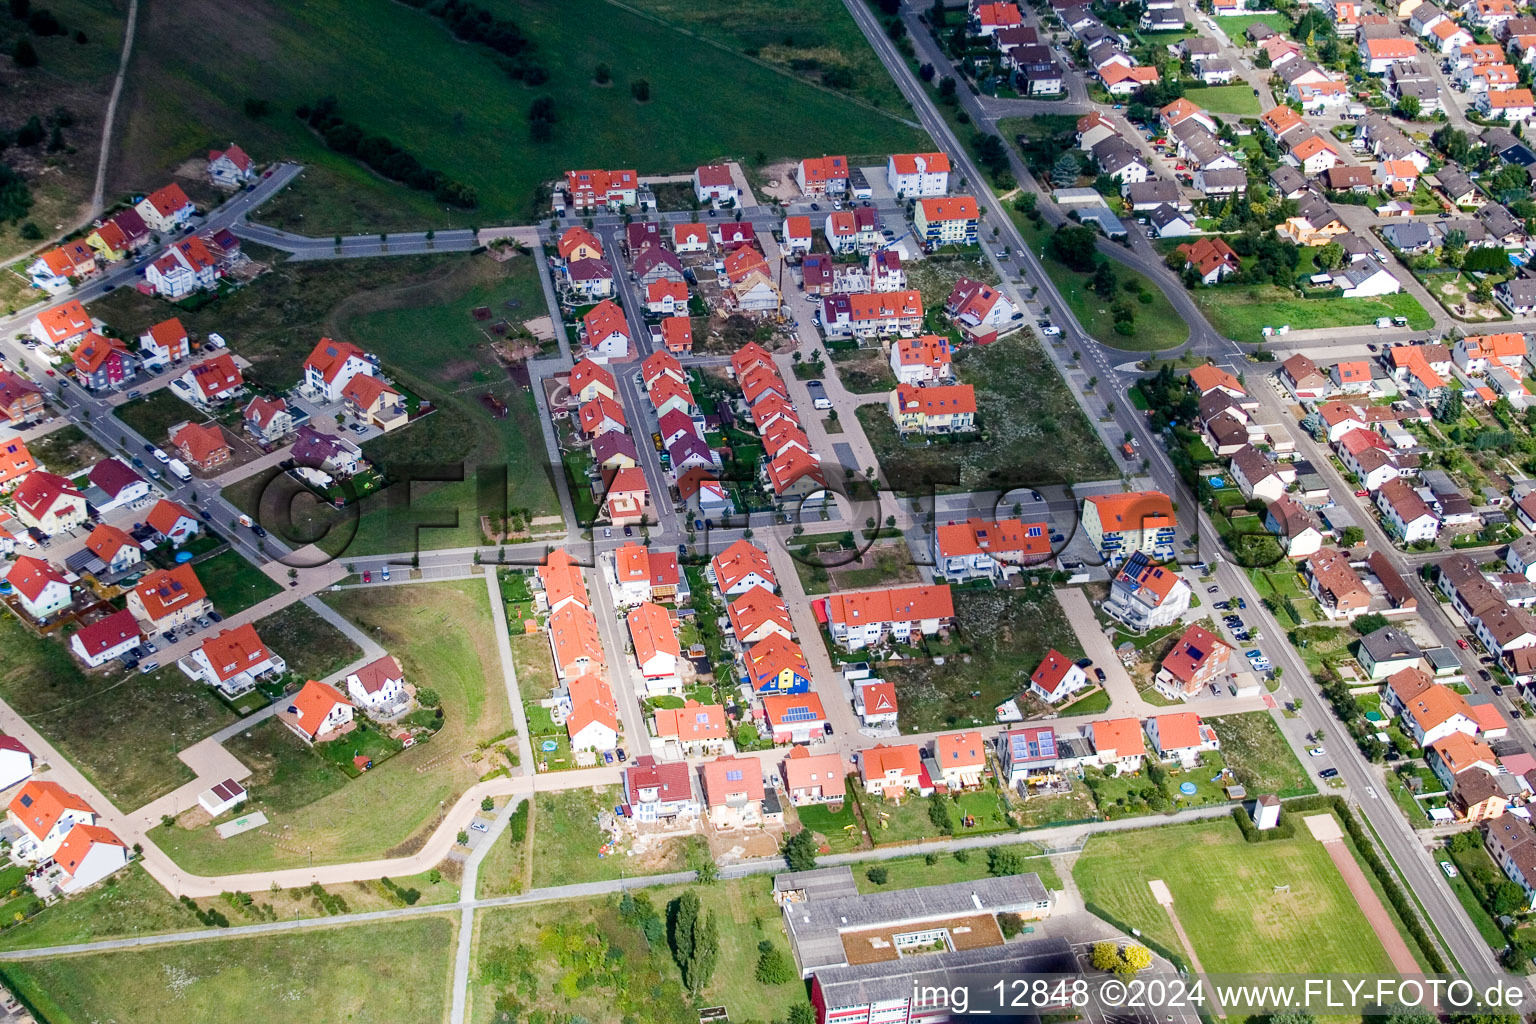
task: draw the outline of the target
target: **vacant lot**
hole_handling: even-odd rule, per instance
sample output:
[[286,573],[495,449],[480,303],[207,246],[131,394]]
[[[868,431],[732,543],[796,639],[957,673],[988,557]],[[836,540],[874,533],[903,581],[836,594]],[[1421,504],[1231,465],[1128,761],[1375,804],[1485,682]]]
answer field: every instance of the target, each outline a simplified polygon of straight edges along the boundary
[[1206,719],[1220,738],[1222,758],[1252,796],[1270,792],[1286,798],[1314,793],[1316,788],[1269,713],[1259,711]]
[[960,636],[947,644],[932,644],[931,653],[945,657],[942,667],[921,661],[887,666],[880,673],[895,682],[901,709],[900,724],[904,732],[925,732],[993,722],[993,708],[1027,689],[1029,678],[1050,647],[1075,658],[1082,655],[1080,645],[1051,589],[1040,586],[1010,590],[954,590],[954,600]]
[[[686,862],[688,843],[679,837],[661,842],[648,841],[645,850],[630,857],[628,842],[616,847],[607,845],[611,837],[598,827],[598,816],[606,811],[611,818],[614,807],[622,801],[618,786],[596,789],[579,789],[537,794],[533,833],[535,845],[533,887],[615,879],[630,876],[681,870]],[[540,852],[560,850],[560,857],[544,855]]]
[[960,380],[975,386],[980,432],[976,439],[947,444],[943,439],[900,439],[884,406],[861,406],[858,415],[891,489],[904,493],[925,494],[933,486],[942,491],[1035,487],[1044,484],[1101,479],[1116,472],[1110,458],[1058,373],[1033,337],[1015,336],[985,347],[963,349],[954,360]]
[[[642,173],[681,171],[728,154],[764,161],[825,152],[884,153],[928,146],[926,135],[901,121],[910,111],[876,112],[734,50],[708,44],[696,34],[599,0],[512,0],[491,6],[495,15],[515,22],[536,44],[530,62],[547,69],[550,79],[532,88],[510,78],[487,47],[456,41],[441,23],[422,10],[378,0],[277,1],[245,10],[194,11],[175,4],[145,13],[138,26],[137,69],[124,100],[121,182],[138,187],[212,144],[234,137],[257,159],[296,158],[309,168],[290,200],[263,212],[268,220],[313,234],[523,221],[546,212],[538,186],[572,167],[638,167]],[[430,195],[390,184],[325,146],[292,112],[329,94],[365,133],[387,136],[429,166],[477,191],[478,210],[448,212]],[[838,4],[805,4],[803,42],[850,55],[852,89],[895,91],[863,48],[849,17]],[[531,142],[528,115],[535,98],[550,96],[557,119],[549,141]],[[797,32],[763,9],[728,25],[735,30],[772,31],[779,42]],[[650,89],[648,102],[636,102],[631,90],[642,78]],[[599,63],[610,68],[610,84],[593,82]],[[684,10],[677,16],[692,28],[698,13]]]
[[889,357],[879,349],[870,350],[859,349],[846,351],[834,351],[832,361],[836,372],[843,385],[848,391],[858,394],[868,394],[888,392],[894,389],[898,382],[890,366]]
[[231,549],[195,565],[194,570],[216,609],[226,616],[233,615],[278,594],[283,588],[242,555]]
[[355,779],[347,780],[275,723],[252,730],[251,738],[230,741],[233,752],[253,757],[252,801],[268,811],[272,825],[221,841],[210,827],[155,829],[156,842],[188,870],[212,874],[301,864],[335,862],[409,853],[418,848],[444,808],[484,772],[475,765],[478,745],[506,734],[512,726],[489,621],[485,584],[477,580],[339,592],[327,599],[402,661],[408,682],[436,690],[445,711],[444,727],[436,735]]
[[1293,23],[1288,16],[1277,11],[1245,15],[1224,16],[1214,19],[1219,27],[1236,46],[1243,47],[1251,47],[1251,42],[1247,39],[1246,31],[1252,24],[1263,23],[1276,32],[1288,35]]
[[[1216,822],[1163,827],[1091,838],[1072,871],[1086,900],[1106,909],[1122,923],[1137,928],[1170,949],[1181,949],[1165,911],[1156,903],[1148,885],[1149,879],[1164,879],[1173,895],[1174,907],[1205,969],[1212,972],[1391,971],[1391,964],[1322,844],[1312,839],[1298,821],[1299,838],[1246,845],[1234,823],[1224,819]],[[1275,892],[1277,886],[1289,886],[1289,891]]]
[[299,679],[323,679],[361,657],[361,649],[348,637],[302,602],[297,602],[253,623],[257,631],[269,647],[284,658],[292,675]]
[[114,672],[85,677],[59,641],[35,637],[8,615],[0,616],[0,696],[56,746],[120,809],[132,810],[190,780],[194,774],[174,755],[235,719],[232,713],[211,694],[205,684],[191,680],[172,664],[174,651],[161,654],[163,668],[148,675]]
[[114,415],[150,442],[170,452],[169,428],[177,424],[190,421],[201,423],[206,422],[207,418],[187,403],[176,397],[173,389],[166,387],[155,391],[144,397],[127,402],[116,408]]
[[1433,320],[1413,296],[1406,292],[1371,298],[1303,298],[1274,286],[1231,285],[1212,288],[1198,288],[1191,293],[1196,303],[1218,331],[1234,340],[1245,342],[1262,342],[1262,328],[1288,325],[1294,330],[1372,325],[1378,317],[1406,316],[1411,330],[1424,330],[1432,326]]
[[921,575],[907,546],[902,543],[880,543],[853,549],[833,543],[797,549],[792,553],[797,573],[807,594],[829,593],[831,589],[852,590],[921,582]]
[[1255,96],[1252,87],[1245,83],[1189,90],[1189,99],[1194,103],[1212,113],[1245,116],[1256,116],[1261,113],[1259,97]]
[[300,933],[219,940],[139,951],[119,952],[18,963],[3,970],[4,979],[54,1024],[85,1024],[92,1021],[156,1020],[168,1024],[245,1024],[252,1020],[291,1020],[299,1016],[319,1020],[387,1024],[403,1021],[438,1021],[446,1011],[455,927],[445,916]]
[[77,426],[69,425],[27,441],[27,447],[39,464],[51,472],[67,476],[88,468],[104,457],[106,453]]
[[176,900],[138,864],[134,864],[102,885],[77,898],[59,902],[25,924],[0,933],[0,948],[10,949],[33,948],[100,940],[129,935],[179,931],[199,927],[195,915]]
[[[471,974],[472,1022],[483,1024],[504,1020],[496,1011],[521,1006],[517,1019],[565,1019],[564,1014],[592,1021],[633,1019],[655,1024],[695,1024],[698,1016],[684,990],[666,939],[667,908],[685,889],[674,886],[636,890],[627,904],[619,896],[565,901],[554,914],[549,906],[488,910],[480,922]],[[767,876],[694,887],[705,913],[714,913],[720,940],[719,958],[711,981],[698,996],[704,1005],[724,1006],[733,1020],[784,1020],[790,1006],[805,999],[805,985],[797,979],[781,985],[765,985],[754,979],[760,941],[771,941],[787,956],[789,948]],[[664,924],[652,942],[634,921],[633,900],[649,906]]]

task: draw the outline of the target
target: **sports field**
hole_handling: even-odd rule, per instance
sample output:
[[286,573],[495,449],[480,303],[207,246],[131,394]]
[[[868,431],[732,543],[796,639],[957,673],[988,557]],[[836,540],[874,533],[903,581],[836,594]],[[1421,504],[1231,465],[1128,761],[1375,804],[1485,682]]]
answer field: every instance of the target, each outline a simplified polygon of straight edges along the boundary
[[1298,824],[1298,838],[1253,844],[1245,843],[1232,820],[1214,821],[1092,837],[1072,871],[1086,901],[1172,950],[1182,948],[1164,910],[1155,900],[1147,882],[1161,878],[1172,892],[1175,909],[1205,970],[1211,973],[1293,972],[1392,973],[1392,964],[1324,848]]

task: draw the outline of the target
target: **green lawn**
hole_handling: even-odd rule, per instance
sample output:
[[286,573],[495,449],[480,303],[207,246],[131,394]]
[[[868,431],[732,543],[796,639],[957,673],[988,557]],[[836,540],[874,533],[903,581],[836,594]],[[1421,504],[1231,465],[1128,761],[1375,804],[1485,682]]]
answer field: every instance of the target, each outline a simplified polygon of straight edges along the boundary
[[1248,27],[1256,23],[1262,22],[1278,33],[1288,34],[1292,24],[1290,17],[1278,12],[1255,13],[1257,14],[1225,16],[1213,19],[1219,27],[1233,43],[1241,47],[1252,46],[1245,34]]
[[836,812],[829,805],[821,804],[796,808],[796,814],[804,827],[822,835],[833,854],[864,848],[863,836],[854,813],[854,805],[851,799],[845,801]]
[[281,592],[283,588],[242,555],[231,548],[205,561],[195,563],[194,569],[216,609],[226,616],[234,615]]
[[[1038,227],[1028,217],[1009,208],[1015,225],[1038,256],[1043,252],[1042,264],[1085,331],[1107,347],[1131,351],[1156,351],[1176,347],[1188,339],[1189,327],[1177,314],[1157,284],[1145,275],[1113,261],[1109,262],[1118,283],[1118,296],[1111,301],[1101,297],[1089,287],[1093,275],[1074,271],[1051,257],[1043,245],[1053,229],[1043,225]],[[1134,332],[1124,336],[1115,330],[1110,304],[1128,299],[1134,311]],[[1149,303],[1140,302],[1139,295],[1151,296]]]
[[1424,330],[1432,326],[1433,320],[1410,293],[1404,292],[1372,298],[1298,298],[1292,292],[1269,285],[1232,285],[1210,288],[1196,288],[1190,295],[1218,331],[1236,341],[1257,342],[1262,340],[1262,327],[1288,325],[1294,330],[1371,325],[1378,317],[1406,316],[1411,330]]
[[1261,113],[1260,99],[1253,94],[1252,87],[1245,83],[1189,90],[1188,95],[1190,101],[1212,113],[1245,116],[1255,116]]
[[302,602],[294,603],[253,623],[265,643],[284,658],[293,677],[300,680],[323,679],[361,657],[361,649],[348,637]]
[[114,415],[150,442],[169,451],[169,427],[185,421],[206,422],[206,417],[187,403],[176,397],[173,389],[165,386],[145,396],[125,403],[115,408]]
[[624,848],[605,847],[609,836],[598,828],[597,817],[604,810],[611,816],[615,806],[623,802],[620,789],[616,785],[596,790],[582,789],[537,794],[532,835],[534,847],[533,887],[617,879],[624,875],[653,874],[679,870],[685,866],[688,844],[680,839],[669,840],[644,856],[626,856]]
[[1047,650],[1053,647],[1072,657],[1081,657],[1080,645],[1051,589],[1043,586],[1005,591],[989,590],[955,590],[953,595],[960,636],[946,644],[931,644],[932,653],[946,656],[943,666],[920,662],[893,663],[882,669],[882,675],[896,684],[902,731],[912,733],[992,724],[995,706],[1021,693]]
[[405,854],[418,849],[446,806],[490,768],[479,747],[510,733],[512,720],[489,622],[488,598],[483,580],[474,580],[327,593],[328,601],[401,661],[408,681],[437,691],[445,713],[442,730],[353,780],[296,741],[277,723],[255,729],[247,746],[240,738],[231,743],[252,757],[251,807],[265,809],[273,824],[222,841],[210,827],[158,827],[153,834],[163,850],[189,871],[214,874],[298,865],[339,862]]
[[[937,853],[851,865],[855,881],[861,893],[925,887],[975,880],[989,876],[986,850],[970,851],[963,863],[950,853]],[[1038,854],[1040,848],[1033,843],[1021,842],[1010,849],[1018,849],[1031,858],[1027,863],[1027,871],[1038,875],[1048,889],[1062,890],[1063,884],[1051,860]],[[878,865],[886,869],[887,879],[884,884],[876,884],[867,877],[869,869]]]
[[923,439],[901,440],[884,405],[862,405],[857,413],[891,490],[926,495],[935,488],[941,491],[997,489],[1099,479],[1115,474],[1115,466],[1061,376],[1033,338],[1015,336],[984,347],[966,347],[954,360],[959,381],[975,386],[980,431],[969,440],[949,442],[939,437],[929,444]]
[[1285,739],[1273,717],[1266,710],[1210,718],[1206,720],[1220,738],[1222,758],[1251,796],[1268,793],[1286,798],[1314,793],[1315,786]]
[[1107,690],[1097,689],[1061,707],[1060,711],[1061,715],[1080,715],[1095,714],[1107,711],[1112,703]]
[[512,836],[512,826],[510,822],[482,860],[477,878],[477,896],[484,898],[493,896],[514,894],[522,891],[528,850],[528,839],[526,834],[521,842],[514,842]]
[[61,475],[68,476],[92,466],[107,454],[76,425],[71,424],[27,441],[27,447],[39,464],[47,470]]
[[[507,1020],[643,1021],[647,1024],[696,1024],[699,1012],[685,991],[664,935],[669,906],[685,889],[671,886],[638,890],[630,898],[648,903],[663,925],[653,945],[639,927],[622,916],[619,896],[564,901],[555,913],[550,906],[500,908],[484,911],[479,921],[471,977],[472,1023],[491,1024]],[[694,887],[705,913],[714,915],[721,945],[713,976],[697,997],[697,1005],[724,1006],[731,1020],[784,1020],[793,1004],[805,1002],[806,988],[798,977],[781,985],[765,985],[755,979],[760,942],[772,942],[787,957],[789,949],[767,875]],[[499,1016],[498,1010],[510,1012],[516,1006],[516,1018]]]
[[446,1014],[456,918],[443,916],[299,933],[225,939],[140,950],[21,962],[7,965],[0,975],[52,1024],[85,1024],[92,1021],[154,1020],[170,1024],[244,1024],[252,1020],[292,1020],[296,1013],[315,1020],[386,1024],[402,1021],[437,1021]]
[[231,712],[211,694],[205,684],[190,679],[171,663],[175,656],[161,655],[164,667],[148,675],[109,672],[89,677],[83,675],[60,641],[35,637],[8,615],[0,615],[0,697],[56,746],[121,810],[132,810],[194,778],[192,773],[175,754],[235,719]]
[[[930,146],[927,136],[901,120],[910,116],[840,5],[804,3],[803,33],[785,25],[761,2],[749,19],[718,19],[721,34],[750,34],[759,58],[702,40],[717,33],[699,12],[655,5],[684,23],[679,28],[597,0],[550,4],[533,0],[510,0],[492,6],[494,15],[511,19],[535,42],[531,62],[549,71],[549,80],[531,88],[512,79],[486,47],[458,42],[426,11],[382,0],[279,1],[259,9],[214,16],[177,7],[141,22],[135,49],[143,68],[124,97],[121,180],[151,180],[218,139],[237,138],[258,161],[288,156],[307,165],[306,177],[291,196],[260,214],[280,226],[315,233],[516,222],[548,214],[539,185],[575,167],[636,167],[644,173],[683,171],[726,154],[764,161],[832,151],[881,154]],[[315,138],[293,110],[329,94],[337,97],[341,113],[368,133],[387,136],[428,166],[476,190],[479,209],[448,211],[430,195],[389,184]],[[854,104],[837,91],[814,88],[797,74],[772,65],[800,66],[800,52],[778,52],[770,45],[792,35],[815,48],[819,63],[846,64],[856,95],[885,99],[890,114]],[[528,113],[534,99],[551,96],[557,118],[550,141],[531,142]],[[599,62],[611,67],[613,83],[601,86],[592,81]],[[630,88],[642,78],[649,84],[649,102],[636,102]],[[247,99],[266,100],[271,112],[253,118]]]
[[19,949],[97,941],[116,937],[179,931],[200,927],[194,914],[177,901],[137,863],[77,898],[57,903],[23,925],[0,932],[0,949]]
[[[1391,963],[1321,843],[1313,840],[1298,820],[1298,838],[1247,845],[1234,823],[1226,820],[1093,836],[1072,870],[1084,898],[1173,951],[1182,949],[1164,910],[1155,902],[1147,881],[1161,878],[1173,893],[1174,907],[1205,969],[1213,973],[1246,973],[1330,971],[1390,974]],[[1289,886],[1289,892],[1275,892],[1278,885]]]

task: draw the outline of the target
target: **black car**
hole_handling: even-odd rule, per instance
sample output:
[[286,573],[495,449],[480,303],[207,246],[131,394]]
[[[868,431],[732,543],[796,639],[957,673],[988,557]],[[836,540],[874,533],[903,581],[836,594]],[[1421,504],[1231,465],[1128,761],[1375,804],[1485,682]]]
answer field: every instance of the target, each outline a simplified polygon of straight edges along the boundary
[[1492,693],[1497,696],[1502,696],[1504,691],[1503,685],[1493,685],[1491,688]]
[[259,538],[263,538],[267,536],[267,532],[261,525],[253,525],[251,528],[253,533]]
[[205,508],[199,510],[202,518],[206,521],[212,522],[213,518],[212,512]]
[[1337,777],[1339,773],[1336,768],[1327,768],[1319,772],[1319,778],[1324,779],[1331,779]]
[[1077,667],[1084,669],[1089,668],[1093,663],[1091,658],[1084,657],[1076,662]]
[[149,443],[145,443],[143,447],[145,452],[153,454],[155,450],[155,446]]
[[1491,674],[1485,669],[1479,669],[1478,672],[1479,677],[1484,681],[1491,681]]
[[1102,683],[1106,682],[1106,674],[1102,668],[1095,667],[1094,670],[1095,676],[1098,682]]

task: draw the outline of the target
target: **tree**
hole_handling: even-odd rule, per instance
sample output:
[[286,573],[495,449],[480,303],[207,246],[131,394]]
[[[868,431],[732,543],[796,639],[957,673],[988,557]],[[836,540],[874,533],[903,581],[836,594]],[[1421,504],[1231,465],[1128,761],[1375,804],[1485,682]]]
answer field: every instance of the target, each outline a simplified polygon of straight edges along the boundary
[[32,68],[39,65],[39,57],[30,39],[25,36],[18,40],[13,49],[13,60],[18,68]]
[[788,1015],[786,1024],[816,1024],[817,1017],[814,1008],[808,1003],[798,1003],[791,1007]]
[[1322,247],[1315,256],[1318,266],[1324,269],[1337,269],[1343,265],[1344,253],[1342,246],[1336,242],[1330,242]]
[[1120,952],[1122,967],[1116,972],[1123,974],[1132,974],[1150,967],[1152,963],[1151,954],[1147,947],[1137,944],[1132,944],[1122,948]]
[[686,891],[671,904],[669,938],[675,962],[684,973],[686,979],[689,964],[695,957],[694,943],[700,908],[700,899],[692,889]]
[[785,839],[781,850],[789,868],[796,871],[813,869],[816,865],[817,847],[813,836],[809,829],[803,829]]
[[1115,970],[1118,966],[1120,961],[1119,949],[1114,942],[1106,941],[1094,942],[1091,948],[1091,962],[1093,967],[1098,970],[1109,971]]
[[1508,255],[1503,248],[1492,246],[1481,246],[1468,250],[1463,259],[1462,270],[1475,273],[1495,273],[1504,272],[1509,269]]
[[549,141],[554,135],[554,126],[558,120],[553,98],[549,96],[542,96],[535,99],[530,106],[528,115],[530,138],[536,142]]
[[929,798],[929,816],[931,824],[943,835],[953,835],[953,825],[943,795],[935,794]]
[[1090,283],[1094,292],[1103,298],[1108,299],[1113,297],[1118,287],[1118,278],[1108,260],[1100,260],[1097,265]]
[[1053,164],[1050,173],[1050,180],[1056,187],[1069,187],[1075,182],[1081,171],[1081,165],[1077,157],[1069,152],[1064,152]]
[[771,941],[764,939],[759,944],[759,955],[755,971],[755,976],[758,982],[765,985],[778,985],[785,984],[793,980],[795,975],[794,969],[787,955]]
[[684,970],[684,984],[697,996],[711,979],[718,963],[720,948],[719,937],[715,913],[711,909],[703,919],[701,927],[697,928],[694,940],[694,954],[690,963]]
[[1062,225],[1052,234],[1047,244],[1050,254],[1071,269],[1083,273],[1094,271],[1099,260],[1095,247],[1098,235],[1096,229],[1081,225]]
[[604,63],[598,63],[594,70],[594,81],[598,84],[603,85],[608,84],[611,80],[611,70],[608,64]]
[[1012,847],[992,847],[988,853],[988,874],[998,877],[1020,874],[1026,870],[1026,860],[1021,851]]
[[1417,120],[1421,111],[1421,102],[1416,96],[1402,96],[1397,105],[1397,113],[1406,120]]
[[1377,630],[1386,627],[1389,623],[1385,616],[1379,613],[1369,613],[1355,618],[1352,623],[1352,627],[1359,635],[1364,636]]
[[1442,422],[1449,423],[1455,422],[1461,418],[1463,411],[1463,402],[1460,389],[1454,388],[1448,388],[1444,397],[1435,409],[1435,418]]
[[886,884],[889,878],[889,870],[884,866],[876,866],[869,868],[866,872],[866,876],[871,883],[878,885],[882,885]]
[[1352,547],[1361,543],[1364,538],[1364,533],[1363,528],[1356,526],[1345,527],[1341,537],[1341,544],[1345,547]]
[[638,102],[648,102],[650,98],[650,86],[648,81],[644,79],[639,79],[631,84],[631,92],[634,99]]

